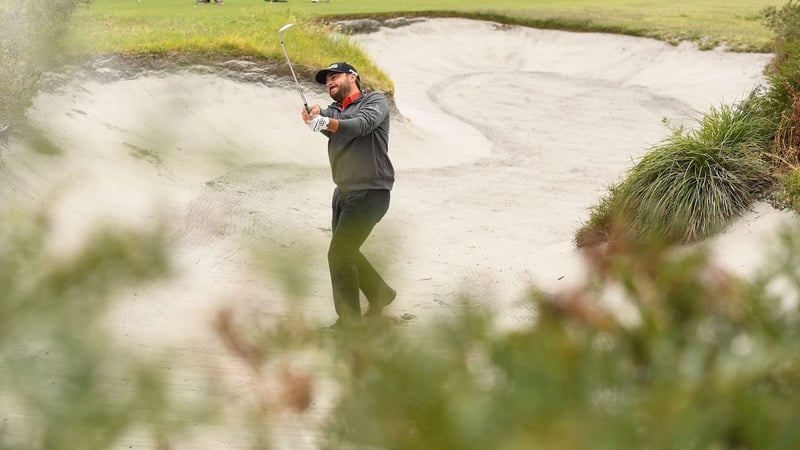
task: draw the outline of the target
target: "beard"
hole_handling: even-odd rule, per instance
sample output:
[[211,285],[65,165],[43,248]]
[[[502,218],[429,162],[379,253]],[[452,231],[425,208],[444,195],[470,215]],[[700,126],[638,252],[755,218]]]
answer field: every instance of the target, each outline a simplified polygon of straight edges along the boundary
[[341,102],[350,95],[352,90],[349,84],[339,83],[329,89],[329,94],[333,100],[338,101],[336,102]]

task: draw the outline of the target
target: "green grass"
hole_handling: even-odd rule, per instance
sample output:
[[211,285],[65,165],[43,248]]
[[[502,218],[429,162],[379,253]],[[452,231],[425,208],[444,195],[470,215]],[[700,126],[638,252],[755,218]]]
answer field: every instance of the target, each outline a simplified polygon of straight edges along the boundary
[[340,15],[380,13],[382,5],[398,12],[439,11],[452,11],[462,14],[493,18],[503,21],[546,28],[592,31],[605,31],[651,37],[671,42],[691,40],[708,47],[724,43],[730,48],[743,51],[767,50],[771,43],[771,34],[760,22],[760,10],[780,3],[773,1],[718,1],[698,2],[689,0],[667,1],[607,0],[603,1],[581,0],[570,1],[544,0],[535,2],[518,0],[486,2],[482,1],[442,1],[436,2],[406,1],[399,5],[382,1],[367,1],[341,7]]
[[89,7],[79,9],[75,15],[70,40],[78,54],[119,53],[137,55],[187,53],[213,56],[228,55],[244,56],[277,62],[283,59],[276,31],[287,22],[297,25],[286,34],[286,45],[299,72],[307,74],[335,60],[348,60],[361,70],[368,86],[392,92],[391,80],[375,66],[363,52],[348,40],[331,40],[324,22],[341,16],[398,15],[414,14],[475,17],[537,27],[586,31],[603,31],[653,37],[671,42],[690,39],[707,48],[724,42],[730,48],[749,51],[769,49],[773,33],[761,24],[760,10],[779,3],[767,0],[725,1],[661,0],[644,2],[631,0],[575,0],[569,1],[543,0],[535,2],[519,0],[467,1],[445,0],[434,1],[412,0],[400,2],[385,0],[335,0],[312,3],[308,1],[267,2],[262,0],[227,0],[224,5],[197,4],[192,0],[94,0]]
[[391,81],[357,48],[346,40],[331,40],[327,28],[313,21],[308,8],[298,10],[288,3],[276,3],[252,0],[230,0],[223,5],[197,4],[192,0],[130,1],[95,0],[89,8],[83,8],[75,14],[70,42],[78,54],[118,53],[128,55],[198,55],[211,59],[230,56],[247,57],[268,62],[283,63],[284,59],[276,31],[287,23],[295,23],[295,27],[285,32],[285,43],[298,72],[307,76],[313,71],[335,59],[347,60],[362,70],[367,86],[392,91]]

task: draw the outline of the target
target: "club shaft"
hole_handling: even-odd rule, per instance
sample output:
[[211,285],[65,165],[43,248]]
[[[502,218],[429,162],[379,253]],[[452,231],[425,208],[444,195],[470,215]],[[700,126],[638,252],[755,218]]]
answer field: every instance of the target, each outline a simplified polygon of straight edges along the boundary
[[303,101],[304,106],[307,113],[310,113],[310,109],[309,109],[307,101],[297,78],[287,51],[280,32],[279,33],[279,40],[291,72],[294,81],[300,94]]

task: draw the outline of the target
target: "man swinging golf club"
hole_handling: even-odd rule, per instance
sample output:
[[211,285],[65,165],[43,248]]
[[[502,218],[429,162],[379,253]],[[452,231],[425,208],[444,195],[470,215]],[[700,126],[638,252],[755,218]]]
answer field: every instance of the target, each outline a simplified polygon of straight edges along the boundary
[[303,119],[313,132],[319,132],[328,137],[328,153],[335,188],[332,203],[332,236],[328,253],[328,258],[335,309],[339,317],[334,327],[359,324],[361,320],[359,289],[370,303],[365,317],[380,316],[384,308],[395,299],[396,291],[387,284],[359,250],[375,226],[388,210],[391,190],[394,182],[394,170],[388,154],[390,114],[387,100],[383,93],[376,91],[365,93],[361,92],[361,80],[356,68],[345,62],[338,62],[316,73],[315,80],[325,86],[334,102],[324,109],[315,104],[301,110]]

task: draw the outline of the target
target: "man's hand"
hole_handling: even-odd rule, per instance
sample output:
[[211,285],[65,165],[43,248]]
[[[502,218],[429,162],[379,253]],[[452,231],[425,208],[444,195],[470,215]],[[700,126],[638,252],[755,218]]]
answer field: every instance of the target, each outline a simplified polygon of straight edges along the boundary
[[308,122],[308,126],[313,132],[317,132],[327,130],[330,119],[327,117],[316,115]]
[[314,104],[309,106],[307,111],[305,107],[301,109],[302,118],[306,124],[315,116],[321,114],[321,109],[319,105]]

